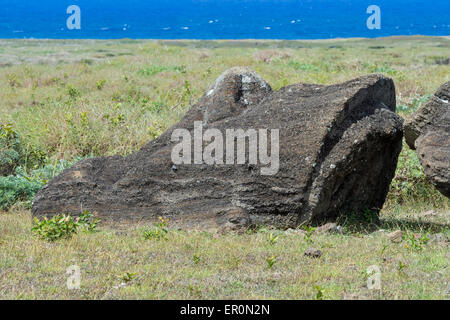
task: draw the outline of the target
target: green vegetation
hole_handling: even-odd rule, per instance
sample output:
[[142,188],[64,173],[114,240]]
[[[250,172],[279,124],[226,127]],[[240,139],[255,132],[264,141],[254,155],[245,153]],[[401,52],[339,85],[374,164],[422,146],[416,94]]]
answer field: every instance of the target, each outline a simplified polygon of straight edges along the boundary
[[26,168],[36,168],[43,164],[45,157],[43,153],[28,144],[26,147],[11,123],[6,124],[0,124],[0,176],[4,176],[12,174],[17,167],[22,166]]
[[151,239],[160,240],[167,240],[167,232],[168,234],[167,224],[168,220],[161,217],[159,217],[159,220],[157,224],[153,227],[148,227],[143,230],[143,238],[147,240]]
[[[298,82],[328,84],[345,81],[371,72],[382,73],[394,79],[397,92],[398,113],[406,117],[425,103],[441,84],[450,80],[450,66],[444,63],[449,56],[450,39],[443,37],[395,37],[369,40],[359,39],[316,41],[154,41],[128,40],[89,41],[79,40],[0,40],[0,211],[0,298],[16,299],[49,298],[233,298],[348,299],[447,298],[448,260],[448,242],[433,241],[437,236],[450,237],[450,201],[437,192],[427,180],[416,154],[404,145],[386,203],[379,217],[370,210],[343,215],[338,222],[343,228],[343,234],[317,234],[314,226],[303,226],[303,230],[273,230],[264,226],[241,234],[178,230],[163,217],[153,225],[144,222],[115,225],[99,224],[89,212],[77,217],[61,215],[33,222],[29,210],[36,192],[56,175],[82,158],[117,154],[126,155],[137,150],[179,120],[223,71],[233,66],[244,65],[253,68],[276,89]],[[78,290],[67,290],[65,269],[74,263],[82,269],[82,287]],[[372,291],[367,288],[367,267],[378,265],[382,273],[382,291]],[[323,252],[323,256],[314,260],[302,254],[312,244]],[[403,239],[398,243],[389,242],[386,234],[397,229],[403,230]]]
[[49,181],[65,169],[73,165],[79,158],[77,158],[72,161],[60,160],[53,163],[49,163],[40,168],[28,171],[23,167],[17,167],[12,175],[4,176],[0,176],[0,210],[9,210],[13,205],[21,206],[30,209],[32,200],[33,200],[36,193]]
[[267,259],[267,268],[270,269],[272,268],[277,261],[277,257],[275,256],[269,256]]
[[316,228],[311,226],[304,225],[303,228],[303,229],[305,232],[305,238],[306,242],[311,244],[313,242],[312,237],[312,235]]
[[70,214],[66,215],[64,214],[56,215],[50,219],[45,217],[41,220],[34,218],[33,225],[31,230],[43,240],[52,242],[62,238],[70,238],[79,228],[91,232],[95,231],[100,220],[94,218],[93,214],[86,210],[78,218],[73,218]]

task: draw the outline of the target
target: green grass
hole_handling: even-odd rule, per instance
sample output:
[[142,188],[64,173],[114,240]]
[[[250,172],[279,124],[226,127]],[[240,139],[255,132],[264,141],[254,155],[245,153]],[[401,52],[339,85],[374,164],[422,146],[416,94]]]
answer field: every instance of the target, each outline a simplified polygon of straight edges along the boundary
[[[158,41],[126,40],[0,40],[0,124],[3,128],[0,149],[8,176],[0,177],[0,203],[5,211],[0,212],[0,298],[14,299],[89,298],[176,298],[323,299],[356,298],[387,299],[448,299],[449,260],[448,243],[424,241],[440,233],[449,238],[450,201],[439,194],[427,180],[415,152],[404,146],[386,203],[379,218],[373,219],[370,212],[347,214],[338,221],[344,228],[344,234],[317,234],[310,225],[301,231],[261,229],[242,234],[218,234],[213,232],[176,230],[163,220],[156,225],[107,225],[100,222],[97,233],[75,233],[71,237],[49,242],[41,239],[32,232],[32,219],[28,209],[36,191],[68,163],[83,157],[131,153],[158,136],[177,121],[223,71],[234,66],[249,66],[259,73],[275,90],[292,83],[303,82],[330,84],[344,81],[373,72],[383,73],[395,80],[399,115],[406,117],[425,103],[441,84],[450,80],[450,66],[438,63],[450,55],[450,39],[443,37],[396,37],[392,38],[313,41]],[[377,265],[381,269],[382,291],[372,291],[367,288],[367,267]],[[66,268],[77,264],[81,269],[81,290],[68,290]],[[398,229],[405,231],[402,243],[390,243],[385,234]],[[302,255],[310,246],[320,249],[324,255],[316,260]]]

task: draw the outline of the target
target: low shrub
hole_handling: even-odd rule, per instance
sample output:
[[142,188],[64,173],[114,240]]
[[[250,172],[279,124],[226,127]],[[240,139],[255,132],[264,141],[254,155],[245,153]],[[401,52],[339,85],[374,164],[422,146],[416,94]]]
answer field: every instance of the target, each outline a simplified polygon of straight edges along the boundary
[[66,214],[56,215],[50,219],[45,217],[41,220],[34,218],[34,222],[31,230],[43,240],[52,242],[62,238],[69,238],[80,229],[90,232],[95,231],[100,220],[94,218],[93,214],[86,210],[80,216],[75,218],[70,215],[72,214],[64,215]]
[[161,217],[158,217],[159,220],[156,226],[144,229],[143,232],[143,238],[146,240],[152,239],[161,240],[167,240],[167,232],[168,234],[167,224],[168,220]]
[[37,192],[50,180],[65,169],[73,165],[73,164],[80,159],[78,158],[72,162],[61,160],[52,164],[48,164],[41,168],[33,170],[28,173],[26,171],[23,167],[17,167],[13,175],[10,175],[6,177],[0,177],[0,210],[7,210],[12,206],[19,203],[26,208],[31,208],[32,201]]

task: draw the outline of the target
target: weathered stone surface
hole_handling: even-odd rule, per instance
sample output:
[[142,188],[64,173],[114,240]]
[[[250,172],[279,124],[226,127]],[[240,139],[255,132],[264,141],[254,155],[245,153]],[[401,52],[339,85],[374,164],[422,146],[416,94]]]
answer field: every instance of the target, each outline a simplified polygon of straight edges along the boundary
[[[54,179],[38,193],[33,204],[33,215],[48,215],[65,212],[76,214],[85,209],[95,212],[104,219],[152,219],[158,216],[165,216],[173,223],[185,226],[233,229],[245,227],[251,224],[268,224],[293,228],[303,222],[336,217],[341,213],[382,207],[395,170],[402,139],[402,121],[395,113],[395,88],[392,80],[381,75],[369,75],[340,84],[328,86],[309,84],[290,85],[274,92],[264,80],[248,68],[232,68],[221,75],[211,87],[178,123],[137,152],[127,157],[105,157],[83,160]],[[194,131],[194,121],[202,121],[203,129],[215,128],[223,132],[227,129],[279,129],[279,171],[273,175],[261,175],[261,162],[255,165],[199,164],[173,165],[170,155],[175,144],[171,140],[172,132],[179,127]]]
[[417,152],[425,173],[437,190],[447,197],[450,197],[450,125],[445,128],[433,129],[428,131],[425,135],[419,137],[416,142]]
[[415,142],[420,135],[424,134],[438,122],[440,118],[449,113],[450,107],[450,82],[448,82],[440,87],[427,103],[405,121],[404,128],[404,134],[406,142],[410,148],[414,150],[416,149]]
[[411,148],[416,149],[426,175],[437,189],[446,196],[450,198],[450,81],[441,86],[428,103],[416,112],[407,122],[405,126],[405,137],[408,144]]

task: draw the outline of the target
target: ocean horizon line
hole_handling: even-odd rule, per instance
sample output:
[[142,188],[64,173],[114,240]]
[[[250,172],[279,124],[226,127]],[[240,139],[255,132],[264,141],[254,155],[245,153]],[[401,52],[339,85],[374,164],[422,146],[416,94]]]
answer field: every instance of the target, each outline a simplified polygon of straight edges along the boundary
[[450,38],[450,34],[446,35],[433,35],[415,34],[413,35],[397,35],[373,37],[346,37],[324,38],[304,38],[292,39],[288,38],[284,39],[278,38],[229,38],[225,39],[219,38],[210,38],[206,39],[192,38],[134,38],[127,37],[119,38],[39,38],[35,37],[15,38],[0,38],[0,40],[43,40],[47,41],[56,40],[54,41],[63,40],[71,40],[78,41],[83,40],[106,41],[117,40],[154,41],[227,41],[243,42],[246,41],[320,41],[353,40],[372,40],[394,38],[412,38],[416,37],[437,38]]

